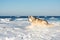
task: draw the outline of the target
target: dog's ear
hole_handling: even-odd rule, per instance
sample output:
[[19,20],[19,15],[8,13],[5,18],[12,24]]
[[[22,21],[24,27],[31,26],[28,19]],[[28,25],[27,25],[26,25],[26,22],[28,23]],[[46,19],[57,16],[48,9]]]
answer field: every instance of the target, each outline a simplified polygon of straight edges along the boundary
[[31,18],[33,16],[28,16],[28,18]]
[[32,22],[33,21],[36,19],[32,16],[28,16],[28,21]]
[[28,18],[30,18],[34,19],[34,17],[32,16],[28,16]]

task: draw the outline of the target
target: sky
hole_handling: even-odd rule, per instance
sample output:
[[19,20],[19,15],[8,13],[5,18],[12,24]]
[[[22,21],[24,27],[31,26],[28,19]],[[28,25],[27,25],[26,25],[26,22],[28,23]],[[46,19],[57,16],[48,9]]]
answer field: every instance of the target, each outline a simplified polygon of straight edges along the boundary
[[60,16],[60,0],[0,0],[0,16],[31,16],[29,15],[38,16]]

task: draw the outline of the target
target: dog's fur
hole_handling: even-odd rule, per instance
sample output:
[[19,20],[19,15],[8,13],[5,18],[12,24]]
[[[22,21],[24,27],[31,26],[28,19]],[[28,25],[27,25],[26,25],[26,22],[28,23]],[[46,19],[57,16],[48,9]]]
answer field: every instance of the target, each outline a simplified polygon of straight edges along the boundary
[[[29,16],[28,19],[29,22],[31,22],[31,25],[36,26],[47,27],[53,27],[53,24],[49,24],[48,21],[36,18],[32,16]],[[30,27],[31,27],[31,26],[30,25]]]

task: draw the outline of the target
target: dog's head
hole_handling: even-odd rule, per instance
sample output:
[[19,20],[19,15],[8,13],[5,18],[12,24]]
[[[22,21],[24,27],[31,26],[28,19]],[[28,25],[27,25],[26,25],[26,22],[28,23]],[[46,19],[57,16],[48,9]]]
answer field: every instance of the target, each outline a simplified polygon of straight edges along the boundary
[[29,16],[28,19],[28,21],[33,22],[35,19],[35,17],[31,16]]

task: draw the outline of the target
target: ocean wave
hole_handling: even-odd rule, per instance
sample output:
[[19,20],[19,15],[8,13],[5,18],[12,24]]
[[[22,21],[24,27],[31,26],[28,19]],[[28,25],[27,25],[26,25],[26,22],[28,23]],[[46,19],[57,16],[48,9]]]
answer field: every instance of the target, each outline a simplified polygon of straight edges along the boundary
[[[10,19],[0,19],[1,20],[3,24],[2,25],[0,21],[0,40],[60,40],[60,21],[51,21],[53,20],[47,22],[54,24],[55,24],[55,27],[51,28],[43,28],[35,26],[34,28],[30,29],[28,29],[24,28],[30,25],[28,21],[27,22],[28,19],[21,18],[23,19],[18,18],[18,19],[13,20],[15,21],[10,21]],[[21,22],[21,20],[22,20],[22,21]],[[7,22],[9,23],[6,23]],[[23,27],[23,28],[22,29],[22,27]]]

